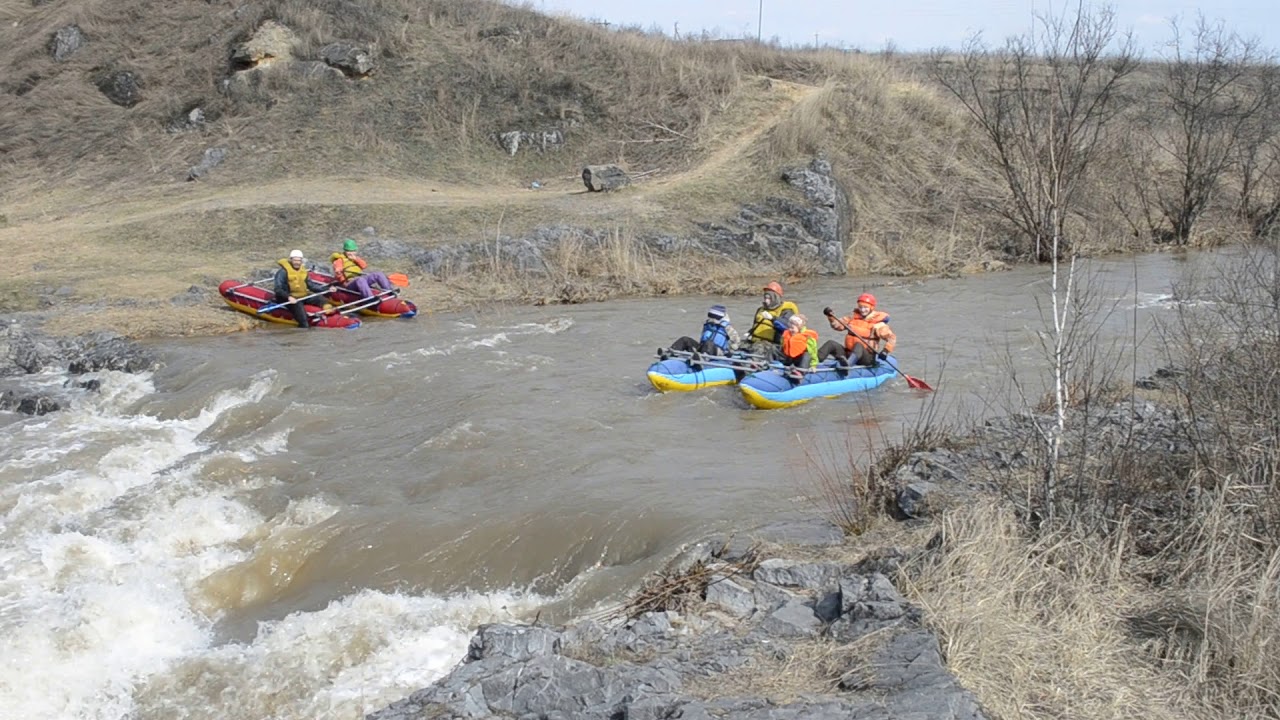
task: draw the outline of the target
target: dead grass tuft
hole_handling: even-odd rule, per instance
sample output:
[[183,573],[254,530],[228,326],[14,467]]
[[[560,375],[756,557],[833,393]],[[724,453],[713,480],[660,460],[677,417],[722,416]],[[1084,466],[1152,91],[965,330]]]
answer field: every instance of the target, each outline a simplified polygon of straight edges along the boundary
[[762,697],[776,704],[787,704],[813,695],[840,692],[842,681],[874,671],[867,660],[885,639],[884,633],[872,633],[851,643],[842,643],[823,638],[798,641],[786,647],[764,648],[756,652],[749,662],[727,672],[707,677],[686,678],[684,686],[689,695],[706,700],[740,697]]

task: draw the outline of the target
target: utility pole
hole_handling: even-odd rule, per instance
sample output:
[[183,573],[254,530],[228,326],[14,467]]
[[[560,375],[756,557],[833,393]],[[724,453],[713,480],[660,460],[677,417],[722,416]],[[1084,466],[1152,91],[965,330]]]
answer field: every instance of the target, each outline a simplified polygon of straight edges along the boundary
[[762,26],[763,4],[763,0],[759,0],[758,21],[757,43],[761,42],[762,38]]

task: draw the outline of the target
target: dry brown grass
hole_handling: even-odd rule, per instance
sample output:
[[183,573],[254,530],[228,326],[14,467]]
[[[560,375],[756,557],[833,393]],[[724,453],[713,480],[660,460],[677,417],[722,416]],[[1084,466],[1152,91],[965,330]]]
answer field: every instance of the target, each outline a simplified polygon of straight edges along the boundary
[[521,270],[508,259],[490,254],[488,262],[479,263],[464,271],[447,273],[444,282],[458,297],[472,298],[474,302],[502,301],[541,305],[595,302],[624,296],[702,294],[730,295],[751,294],[755,284],[745,279],[757,276],[750,267],[729,259],[709,259],[692,256],[684,258],[658,258],[647,245],[636,238],[625,228],[615,227],[605,235],[603,241],[596,241],[582,234],[571,235],[543,254],[544,266],[537,272]]
[[[26,271],[3,299],[5,309],[37,308],[44,288],[70,287],[79,301],[134,302],[138,325],[170,335],[207,324],[162,304],[191,285],[205,286],[267,266],[292,246],[312,252],[362,226],[422,244],[483,241],[500,233],[516,236],[550,221],[630,234],[632,228],[683,234],[697,221],[718,220],[769,194],[789,194],[770,162],[804,161],[830,118],[834,76],[844,83],[885,71],[840,53],[797,53],[764,46],[679,41],[643,33],[620,33],[482,0],[439,2],[304,3],[276,0],[232,12],[220,6],[199,5],[156,12],[131,3],[106,6],[66,4],[9,8],[19,25],[0,27],[0,62],[14,78],[35,77],[29,89],[5,86],[13,101],[0,104],[3,224],[0,237]],[[801,276],[818,270],[801,262],[758,268],[704,258],[629,256],[636,245],[618,241],[610,249],[563,247],[544,276],[513,276],[508,267],[449,280],[443,308],[490,300],[577,302],[634,294],[735,290],[745,275],[765,273]],[[349,39],[375,46],[381,67],[366,81],[320,83],[283,73],[225,93],[213,91],[227,74],[229,52],[269,18],[291,27],[298,37],[292,56],[309,59],[330,39]],[[88,80],[125,50],[145,83],[142,103],[128,110],[109,104]],[[643,179],[623,194],[586,195],[575,177],[583,161],[621,160]],[[569,144],[563,152],[506,157],[491,136],[500,130],[567,128]],[[50,60],[44,44],[54,29],[74,21],[88,34],[91,44],[61,65]],[[180,182],[187,167],[212,144],[230,148],[229,162],[199,183]],[[203,132],[172,134],[163,131],[170,119],[198,104],[210,122]],[[115,311],[67,318],[64,327],[90,316],[115,324]],[[542,191],[527,190],[531,178],[541,179]]]
[[[0,30],[0,216],[0,244],[20,248],[23,279],[0,300],[8,309],[36,307],[41,287],[70,286],[81,299],[125,300],[112,284],[122,257],[144,258],[140,272],[162,267],[161,291],[143,288],[143,302],[165,298],[173,287],[211,282],[188,266],[216,267],[215,278],[239,276],[294,246],[312,247],[371,224],[383,235],[417,243],[478,242],[501,231],[514,235],[548,223],[684,234],[703,222],[720,222],[768,196],[796,197],[779,179],[780,170],[824,154],[849,194],[848,269],[853,272],[948,273],[982,269],[1003,252],[1009,231],[979,210],[999,186],[976,147],[976,135],[954,106],[924,83],[913,58],[682,39],[628,29],[617,31],[488,0],[362,0],[358,2],[273,0],[248,5],[63,2],[36,5],[6,0]],[[229,82],[231,52],[268,19],[289,27],[297,38],[288,54],[308,62],[330,41],[352,41],[371,48],[379,67],[361,80],[316,79],[286,72],[265,72],[260,83]],[[538,277],[510,299],[597,299],[625,294],[665,292],[688,281],[690,258],[655,259],[663,276],[609,284],[605,270],[550,286]],[[1089,217],[1080,219],[1091,249],[1130,248],[1109,195],[1093,189]],[[583,164],[618,161],[640,179],[626,192],[587,197],[576,178]],[[116,107],[91,82],[111,68],[136,71],[143,79],[142,101],[130,109]],[[506,155],[494,134],[513,130],[566,132],[564,150]],[[90,43],[64,63],[53,62],[46,47],[55,30],[75,22]],[[183,182],[187,170],[212,146],[228,148],[228,161],[198,183]],[[169,122],[199,105],[209,121],[199,132],[167,133]],[[462,289],[442,307],[464,306],[479,297],[486,281],[478,277]],[[746,271],[807,275],[817,267],[782,263]],[[58,260],[82,259],[73,270]]]
[[1123,548],[1115,551],[1062,537],[1029,540],[1010,511],[987,506],[957,510],[939,521],[945,544],[939,562],[922,564],[909,584],[910,596],[924,607],[928,623],[939,632],[949,667],[996,718],[1169,718],[1198,716],[1181,703],[1177,679],[1162,675],[1127,637],[1124,619],[1142,596],[1123,573]]

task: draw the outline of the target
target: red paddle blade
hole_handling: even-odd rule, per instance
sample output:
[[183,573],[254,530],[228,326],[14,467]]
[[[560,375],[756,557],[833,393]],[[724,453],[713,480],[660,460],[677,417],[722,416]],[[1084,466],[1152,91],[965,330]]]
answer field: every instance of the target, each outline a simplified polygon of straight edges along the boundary
[[387,277],[393,285],[400,287],[408,287],[410,283],[407,275],[400,273],[387,273]]
[[933,388],[923,381],[917,378],[907,375],[904,372],[903,376],[911,388],[929,391],[933,391]]

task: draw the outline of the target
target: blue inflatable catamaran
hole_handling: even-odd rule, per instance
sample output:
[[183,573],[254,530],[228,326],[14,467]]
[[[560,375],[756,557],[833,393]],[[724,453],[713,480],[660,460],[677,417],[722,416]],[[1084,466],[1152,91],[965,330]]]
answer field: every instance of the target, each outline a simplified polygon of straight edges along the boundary
[[816,398],[832,397],[876,388],[894,377],[899,372],[896,358],[890,356],[873,366],[850,368],[842,374],[833,358],[810,370],[801,370],[797,379],[794,369],[770,368],[747,375],[738,382],[739,389],[746,400],[755,407],[766,409],[785,408],[804,403]]
[[743,354],[736,354],[732,356],[706,356],[695,353],[664,349],[658,351],[658,360],[648,368],[647,377],[655,388],[663,392],[686,392],[705,388],[732,384],[748,374],[769,367],[770,363],[761,357]]

